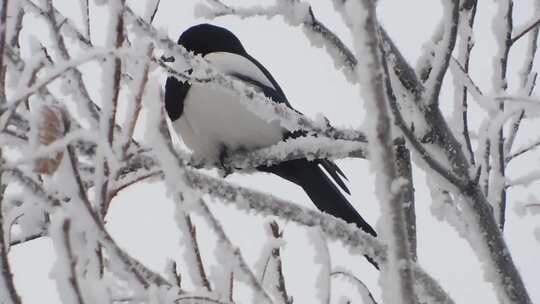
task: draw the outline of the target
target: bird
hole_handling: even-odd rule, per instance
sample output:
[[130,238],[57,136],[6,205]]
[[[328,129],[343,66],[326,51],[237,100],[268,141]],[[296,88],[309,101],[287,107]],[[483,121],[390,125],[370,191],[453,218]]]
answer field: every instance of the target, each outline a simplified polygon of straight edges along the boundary
[[[278,120],[268,122],[246,108],[235,93],[219,86],[179,80],[172,75],[167,78],[165,85],[165,108],[174,130],[193,153],[206,158],[218,160],[232,152],[240,150],[251,150],[271,146],[287,139],[305,135],[305,132],[290,132],[282,127]],[[177,43],[195,55],[200,55],[219,71],[241,82],[266,96],[270,100],[277,104],[283,104],[302,115],[292,107],[282,89],[268,70],[258,61],[247,52],[237,36],[224,27],[204,23],[190,27],[181,34]],[[309,160],[304,157],[268,166],[258,166],[259,171],[272,173],[301,187],[319,210],[353,224],[365,232],[375,237],[377,233],[361,216],[340,190],[351,194],[343,179],[347,180],[346,176],[334,162],[328,159]]]

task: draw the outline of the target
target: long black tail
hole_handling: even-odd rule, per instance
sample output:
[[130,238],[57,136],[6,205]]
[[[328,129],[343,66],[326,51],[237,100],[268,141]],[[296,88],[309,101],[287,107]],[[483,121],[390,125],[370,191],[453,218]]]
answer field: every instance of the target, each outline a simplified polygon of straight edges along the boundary
[[[341,179],[338,174],[344,176],[340,169],[332,162],[327,160],[309,161],[306,159],[300,159],[296,160],[288,161],[269,167],[259,167],[259,170],[273,173],[294,183],[302,187],[319,210],[325,212],[342,219],[349,223],[354,223],[361,229],[375,237],[377,236],[375,231],[360,215],[349,202],[335,185],[322,170],[319,166],[319,163],[326,169],[336,182],[339,185],[348,193],[348,190]],[[366,255],[365,258],[377,269],[379,269],[378,265],[373,259]]]
[[[296,160],[288,161],[269,167],[259,168],[260,170],[273,173],[294,183],[301,186],[319,210],[320,210],[342,219],[349,223],[354,223],[362,230],[374,236],[377,235],[375,231],[360,215],[343,195],[337,187],[320,168],[318,161],[309,161],[306,159],[300,159]],[[329,172],[333,177],[336,172]],[[336,182],[342,183],[340,180]]]

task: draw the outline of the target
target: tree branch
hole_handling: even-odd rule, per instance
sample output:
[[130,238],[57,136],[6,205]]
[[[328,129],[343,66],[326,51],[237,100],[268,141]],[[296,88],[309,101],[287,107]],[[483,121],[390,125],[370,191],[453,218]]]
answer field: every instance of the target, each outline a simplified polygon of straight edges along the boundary
[[386,97],[385,82],[383,75],[382,51],[379,38],[375,4],[369,0],[365,0],[357,5],[349,4],[343,15],[350,23],[350,28],[359,64],[357,71],[360,81],[366,109],[374,118],[369,121],[368,142],[369,140],[370,161],[377,170],[375,174],[377,187],[376,191],[381,207],[381,223],[389,228],[380,235],[388,246],[387,264],[381,267],[382,280],[394,288],[383,289],[383,299],[388,302],[414,304],[417,298],[412,270],[414,262],[406,220],[403,208],[400,202],[407,188],[403,183],[399,184],[392,139],[390,120]]
[[526,27],[513,37],[511,39],[511,44],[513,44],[519,40],[522,37],[528,33],[533,30],[536,30],[540,24],[540,18],[537,18],[536,21],[532,22],[529,26]]

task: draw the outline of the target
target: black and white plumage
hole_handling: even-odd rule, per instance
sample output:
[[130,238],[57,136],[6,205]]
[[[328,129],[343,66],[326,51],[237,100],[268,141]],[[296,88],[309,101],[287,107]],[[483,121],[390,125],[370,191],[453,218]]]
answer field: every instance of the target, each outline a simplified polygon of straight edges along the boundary
[[[196,83],[181,82],[172,76],[167,79],[165,90],[165,106],[175,130],[182,138],[185,144],[197,154],[206,158],[219,159],[224,151],[234,151],[241,148],[248,150],[270,146],[286,138],[291,137],[291,133],[281,127],[277,121],[269,123],[244,107],[235,93],[223,88]],[[200,24],[187,29],[179,38],[178,43],[188,50],[202,56],[221,72],[244,82],[277,103],[282,103],[293,110],[281,88],[265,67],[247,53],[238,38],[227,29],[207,24]],[[350,193],[342,179],[343,173],[335,163],[326,159],[310,161],[306,159],[297,159],[270,166],[262,166],[257,170],[273,173],[302,187],[318,209],[356,225],[367,233],[376,236],[374,229],[363,219],[340,191],[338,185],[345,192]],[[322,167],[333,180],[324,173]]]

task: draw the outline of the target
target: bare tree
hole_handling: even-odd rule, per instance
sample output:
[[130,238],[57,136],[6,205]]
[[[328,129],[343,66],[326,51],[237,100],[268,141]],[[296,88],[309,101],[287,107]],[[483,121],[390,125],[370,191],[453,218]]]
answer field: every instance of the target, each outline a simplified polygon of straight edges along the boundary
[[[539,16],[522,26],[514,26],[512,0],[498,0],[494,31],[498,44],[493,56],[495,70],[491,93],[478,86],[469,72],[474,41],[475,16],[480,4],[474,0],[443,0],[444,15],[416,69],[411,67],[377,18],[376,1],[360,0],[334,1],[334,6],[346,24],[353,39],[352,50],[327,25],[320,21],[310,4],[299,0],[277,0],[272,6],[235,7],[219,0],[208,0],[197,5],[197,15],[210,19],[231,16],[246,18],[282,16],[291,27],[302,27],[308,39],[323,47],[346,78],[362,90],[358,99],[371,115],[363,130],[337,128],[273,103],[261,93],[224,74],[201,57],[192,55],[152,25],[161,8],[160,0],[148,1],[143,12],[136,12],[126,0],[94,1],[108,12],[104,45],[96,46],[89,0],[79,0],[82,20],[65,18],[52,0],[2,0],[0,9],[0,140],[2,144],[0,178],[0,303],[22,303],[14,282],[8,254],[10,247],[44,237],[52,239],[57,256],[54,277],[63,303],[108,303],[163,302],[232,303],[247,297],[237,292],[238,281],[249,287],[257,303],[293,303],[294,297],[288,288],[281,247],[286,234],[280,226],[280,221],[292,222],[310,231],[323,267],[319,274],[319,301],[330,303],[333,278],[347,278],[364,303],[453,303],[452,295],[418,264],[412,169],[420,168],[430,177],[432,198],[446,205],[445,219],[462,233],[475,251],[500,303],[533,303],[503,237],[510,187],[531,183],[540,177],[538,170],[511,182],[505,176],[511,161],[540,147],[538,140],[517,149],[513,146],[524,123],[537,118],[539,100],[534,95],[537,74],[534,69],[540,21]],[[377,239],[334,217],[308,209],[266,193],[259,192],[204,173],[200,168],[226,168],[249,173],[257,167],[305,157],[313,159],[367,158],[372,164],[384,229]],[[228,156],[222,163],[202,160],[173,144],[162,103],[160,75],[172,75],[182,81],[218,86],[234,91],[249,110],[266,120],[279,120],[284,129],[305,131],[305,136],[253,151],[239,151]],[[153,272],[118,245],[104,225],[112,200],[128,187],[136,187],[149,180],[163,182],[174,197],[178,227],[182,236],[186,269],[180,269],[172,262],[165,275]],[[277,220],[269,225],[259,271],[248,263],[242,251],[228,235],[221,220],[214,215],[208,197],[213,197],[212,203],[229,204],[252,214],[269,215]],[[333,269],[327,243],[335,240],[361,257],[366,254],[380,265],[382,298],[376,300],[361,277],[346,269]],[[212,233],[218,239],[223,279],[219,282],[209,276],[199,228]],[[517,91],[508,85],[511,49],[518,41],[527,40],[527,50]],[[82,65],[97,61],[102,69],[100,81],[105,85],[99,93],[91,90]],[[444,84],[454,88],[454,103],[458,119],[450,119],[440,109],[448,97],[440,93]],[[47,23],[47,38],[23,37],[26,21]],[[470,102],[475,102],[487,115],[479,130],[473,130],[471,123]],[[135,137],[135,128],[145,128],[145,139]],[[538,209],[538,202],[528,202],[523,209]],[[450,73],[455,82],[443,83]],[[118,112],[122,104],[125,116]],[[204,219],[199,224],[192,217]]]

